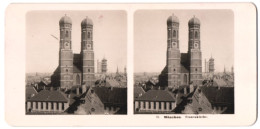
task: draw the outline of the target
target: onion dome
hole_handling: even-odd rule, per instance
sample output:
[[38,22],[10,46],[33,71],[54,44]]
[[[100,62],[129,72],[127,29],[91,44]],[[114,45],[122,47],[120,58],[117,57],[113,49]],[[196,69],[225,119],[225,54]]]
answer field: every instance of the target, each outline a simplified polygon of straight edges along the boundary
[[211,59],[210,57],[209,61],[214,61],[214,57],[213,59],[211,54]]
[[93,25],[93,23],[91,19],[87,17],[83,20],[82,19],[81,26]]
[[189,20],[188,24],[191,25],[200,25],[200,20],[194,16],[193,18]]
[[167,24],[170,24],[174,22],[175,23],[179,23],[179,20],[173,13],[171,17],[170,15],[167,20]]
[[72,24],[72,21],[70,17],[69,17],[65,14],[66,15],[62,17],[59,22],[60,26],[62,24]]
[[107,59],[105,57],[101,60],[103,61],[107,61]]

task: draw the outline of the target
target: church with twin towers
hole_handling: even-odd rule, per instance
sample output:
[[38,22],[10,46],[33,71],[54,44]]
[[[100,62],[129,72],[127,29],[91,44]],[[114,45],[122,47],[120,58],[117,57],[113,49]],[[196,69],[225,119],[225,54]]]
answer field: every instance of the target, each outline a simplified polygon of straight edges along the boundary
[[59,87],[63,89],[69,89],[73,86],[79,86],[84,85],[89,86],[93,86],[95,82],[94,62],[93,37],[93,23],[91,19],[87,17],[81,21],[81,50],[79,54],[77,54],[73,53],[72,48],[71,31],[72,33],[72,22],[71,18],[65,15],[60,19],[59,24],[60,35],[59,60],[59,64],[58,66],[51,77],[52,86],[55,87]]
[[171,88],[176,88],[182,85],[188,85],[192,83],[193,85],[198,86],[202,85],[202,54],[201,50],[200,31],[200,20],[194,16],[189,20],[188,25],[188,52],[186,53],[180,53],[179,29],[179,25],[180,23],[178,17],[173,14],[167,18],[167,44],[166,61],[166,65],[159,76],[159,81],[158,85],[161,86]]

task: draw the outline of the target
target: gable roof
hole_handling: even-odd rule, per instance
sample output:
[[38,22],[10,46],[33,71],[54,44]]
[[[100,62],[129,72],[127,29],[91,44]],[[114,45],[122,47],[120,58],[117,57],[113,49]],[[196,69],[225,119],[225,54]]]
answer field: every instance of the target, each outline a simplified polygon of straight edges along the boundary
[[83,72],[79,69],[81,68],[79,68],[75,65],[73,65],[73,73],[81,73]]
[[214,105],[234,105],[234,87],[222,87],[218,89],[218,87],[208,87],[204,86],[200,88],[203,94],[206,96],[210,103],[212,103]]
[[181,66],[181,73],[189,73],[189,70],[185,67],[182,65]]
[[227,83],[222,79],[218,79],[214,78],[213,82],[213,86],[219,86],[224,87],[222,86],[227,86]]
[[145,92],[142,87],[134,87],[134,96],[135,98],[139,97],[140,94],[142,94],[142,96]]
[[77,66],[80,66],[82,62],[81,59],[81,55],[79,54],[73,54],[73,64]]
[[82,73],[82,65],[81,54],[73,54],[73,72],[76,73]]
[[32,101],[47,102],[68,102],[68,100],[64,93],[60,92],[62,91],[55,90],[51,91],[47,90],[43,90],[41,91],[36,95],[29,99],[28,100],[28,101]]
[[118,83],[119,82],[113,79],[106,79],[106,86],[109,87],[117,87],[121,85]]
[[33,94],[36,95],[37,93],[36,89],[35,88],[30,86],[29,88],[27,85],[26,90],[26,99],[29,99]]
[[97,96],[99,97],[103,104],[108,105],[114,106],[116,105],[120,106],[125,105],[127,105],[127,88],[123,88],[113,87],[114,88],[108,87],[110,88],[106,87],[92,87],[92,88]]
[[170,102],[174,101],[175,103],[175,98],[172,93],[166,90],[150,90],[148,91],[140,97],[135,99],[135,100],[148,101],[170,101]]
[[188,53],[181,53],[181,73],[188,73],[189,71],[189,66],[188,61],[189,63]]

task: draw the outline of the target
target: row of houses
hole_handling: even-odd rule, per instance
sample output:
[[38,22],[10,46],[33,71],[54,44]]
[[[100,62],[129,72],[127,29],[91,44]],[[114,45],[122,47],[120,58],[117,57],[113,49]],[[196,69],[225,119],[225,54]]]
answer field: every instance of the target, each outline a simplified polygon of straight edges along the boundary
[[127,88],[109,87],[96,87],[76,86],[66,91],[63,91],[59,89],[55,89],[51,88],[50,90],[42,90],[38,92],[34,87],[26,87],[26,114],[126,114],[127,110]]
[[134,87],[134,110],[135,114],[145,114],[149,113],[153,114],[157,113],[164,114],[164,113],[171,114],[234,114],[234,87],[207,86],[207,85],[196,87],[191,84],[186,86],[180,86],[176,89],[152,90],[145,91],[142,87]]

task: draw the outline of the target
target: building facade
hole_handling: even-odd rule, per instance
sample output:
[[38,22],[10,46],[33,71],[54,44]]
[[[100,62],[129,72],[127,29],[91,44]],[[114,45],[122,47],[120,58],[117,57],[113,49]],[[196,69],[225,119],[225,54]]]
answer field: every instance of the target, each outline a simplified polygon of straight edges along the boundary
[[69,101],[66,96],[65,94],[60,91],[48,90],[42,90],[37,94],[29,99],[26,100],[26,113],[30,114],[31,113],[42,113],[46,114],[50,113],[55,114],[63,113],[69,106]]
[[141,96],[134,99],[134,109],[135,113],[171,113],[176,106],[176,99],[172,93],[166,90],[149,90]]
[[87,84],[85,85],[90,86],[94,85],[95,78],[94,73],[94,61],[93,40],[93,23],[91,19],[87,17],[81,21],[81,50],[80,54],[77,54],[73,53],[72,48],[71,34],[72,30],[72,22],[71,18],[65,15],[61,18],[59,22],[60,32],[60,38],[59,59],[59,65],[56,69],[51,77],[51,86],[56,87],[60,87],[63,89],[69,89],[73,86]]
[[188,52],[186,53],[180,53],[179,36],[179,20],[174,14],[168,18],[167,21],[167,52],[166,65],[164,69],[162,71],[159,77],[159,85],[165,87],[174,88],[178,87],[182,85],[189,85],[192,81],[193,85],[198,85],[198,86],[202,85],[202,59],[201,61],[202,55],[201,51],[200,32],[200,22],[198,18],[194,17],[189,20],[188,25],[189,29]]

